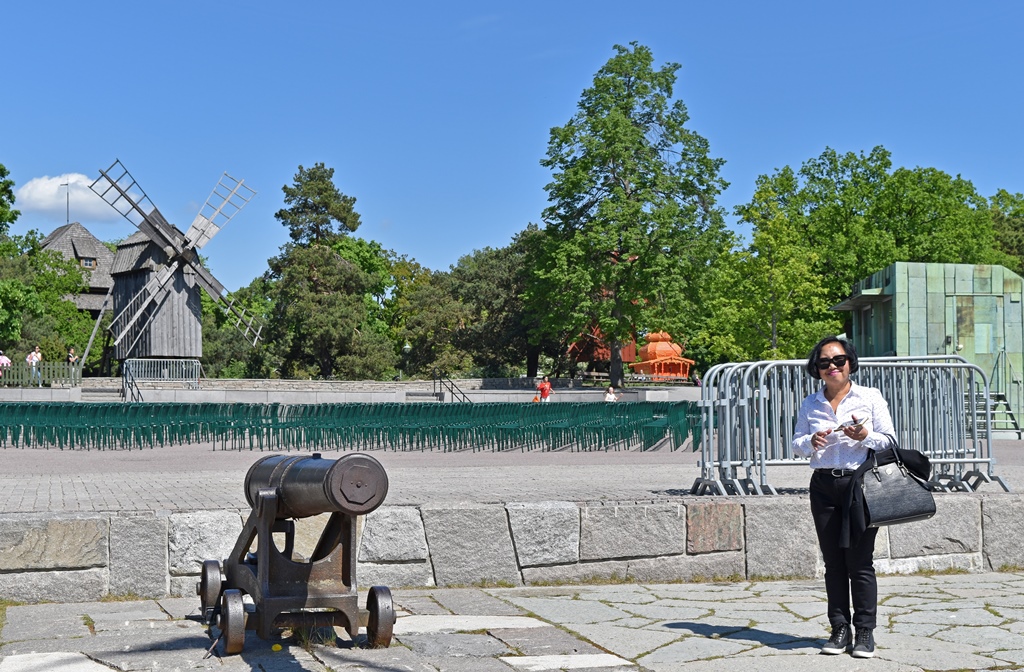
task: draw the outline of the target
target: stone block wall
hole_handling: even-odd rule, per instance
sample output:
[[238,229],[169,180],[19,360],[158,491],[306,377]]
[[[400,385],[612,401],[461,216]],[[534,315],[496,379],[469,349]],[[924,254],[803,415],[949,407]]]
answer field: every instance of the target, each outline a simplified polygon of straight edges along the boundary
[[[617,579],[644,582],[700,581],[715,578],[754,579],[822,577],[823,572],[806,496],[693,498],[647,503],[514,502],[503,504],[448,503],[409,507],[382,507],[362,519],[358,550],[357,581],[363,586],[417,587],[486,584],[516,585]],[[48,600],[63,602],[94,600],[107,595],[194,596],[201,561],[226,557],[250,511],[184,511],[167,514],[91,514],[69,515],[8,514],[0,517],[0,598],[30,602]],[[956,494],[936,494],[937,516],[926,521],[882,529],[876,542],[875,563],[879,573],[909,573],[921,570],[985,571],[1024,566],[1024,540],[1019,533],[1024,497],[1011,494]],[[319,517],[296,521],[296,553],[309,555],[324,524]]]

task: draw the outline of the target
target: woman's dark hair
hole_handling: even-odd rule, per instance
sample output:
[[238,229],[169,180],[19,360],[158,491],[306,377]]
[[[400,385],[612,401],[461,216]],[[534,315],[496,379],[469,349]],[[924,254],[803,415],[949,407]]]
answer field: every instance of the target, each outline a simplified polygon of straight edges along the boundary
[[821,355],[822,349],[827,345],[831,343],[837,343],[842,346],[846,355],[849,359],[848,363],[851,375],[859,370],[858,357],[854,344],[850,341],[841,339],[835,336],[829,336],[818,342],[810,353],[806,368],[809,375],[815,379],[820,379],[820,373],[817,366],[817,362]]

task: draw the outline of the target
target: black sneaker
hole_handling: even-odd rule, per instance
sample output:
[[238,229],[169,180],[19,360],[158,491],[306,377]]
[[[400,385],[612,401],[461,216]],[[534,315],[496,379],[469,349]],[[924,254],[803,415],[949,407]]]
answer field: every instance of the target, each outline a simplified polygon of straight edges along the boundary
[[851,647],[852,633],[850,627],[846,624],[841,624],[833,627],[831,637],[822,648],[821,652],[828,655],[836,655],[847,652]]
[[858,628],[856,634],[856,638],[852,653],[852,656],[856,658],[872,658],[875,654],[875,643],[873,637],[873,630]]

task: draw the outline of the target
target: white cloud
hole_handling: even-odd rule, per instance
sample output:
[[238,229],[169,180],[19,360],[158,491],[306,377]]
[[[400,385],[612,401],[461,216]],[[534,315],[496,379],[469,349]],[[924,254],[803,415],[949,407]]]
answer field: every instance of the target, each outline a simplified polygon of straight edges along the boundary
[[15,207],[25,213],[35,213],[49,220],[63,223],[68,212],[72,221],[107,222],[123,221],[119,213],[88,188],[94,179],[79,173],[71,173],[53,177],[45,176],[31,179],[16,190]]

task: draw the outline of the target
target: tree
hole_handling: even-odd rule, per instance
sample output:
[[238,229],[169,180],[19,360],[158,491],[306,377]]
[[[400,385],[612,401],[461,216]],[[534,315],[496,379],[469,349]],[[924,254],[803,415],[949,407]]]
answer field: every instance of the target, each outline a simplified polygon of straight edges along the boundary
[[887,232],[892,238],[893,256],[873,271],[899,260],[938,263],[994,264],[1013,263],[998,249],[993,222],[993,213],[986,199],[977,192],[972,183],[958,176],[954,177],[934,168],[917,167],[913,169],[899,168],[887,177],[877,202],[874,218],[882,230],[873,233],[880,236]]
[[1000,190],[990,198],[990,208],[993,224],[993,228],[998,248],[1013,259],[1007,261],[1008,267],[1018,273],[1024,271],[1024,194],[1018,193],[1012,194],[1005,190]]
[[75,262],[67,260],[58,253],[45,251],[41,249],[42,235],[33,230],[23,236],[0,237],[0,349],[13,349],[22,350],[38,344],[43,346],[44,355],[48,360],[62,359],[69,345],[83,346],[93,326],[88,313],[79,310],[67,297],[80,292],[85,288],[83,271]]
[[10,229],[10,225],[14,223],[20,215],[20,211],[12,209],[15,202],[14,187],[14,181],[7,179],[9,172],[3,164],[0,164],[0,237],[6,236]]
[[[968,181],[932,168],[892,169],[890,154],[881,146],[868,153],[839,153],[829,148],[795,172],[789,166],[759,178],[752,202],[736,207],[736,214],[754,229],[750,247],[723,258],[705,302],[711,313],[698,341],[717,359],[751,359],[803,356],[821,336],[843,330],[841,315],[828,310],[848,297],[855,282],[897,261],[945,263],[987,264],[1012,263],[1014,259],[999,249],[993,224],[993,210]],[[999,201],[1012,211],[1011,199]]]
[[281,362],[281,374],[286,377],[333,377],[340,357],[350,351],[358,330],[365,318],[363,295],[367,284],[363,273],[352,263],[344,259],[328,246],[315,244],[308,246],[288,244],[281,255],[270,260],[268,279],[271,283],[269,292],[274,308],[267,325],[268,335],[276,345]]
[[550,340],[531,345],[530,335],[537,325],[534,318],[526,309],[522,296],[528,285],[535,244],[543,234],[532,224],[514,237],[510,245],[502,248],[486,248],[461,257],[451,271],[451,285],[454,295],[469,311],[468,323],[457,339],[457,344],[472,355],[477,375],[488,377],[515,377],[526,371],[528,376],[536,376],[538,355],[542,352],[556,357],[564,348]]
[[695,312],[702,274],[730,239],[724,228],[723,215],[715,200],[726,184],[718,175],[724,161],[711,157],[707,140],[686,127],[689,116],[681,100],[671,101],[679,65],[670,63],[655,71],[650,49],[634,42],[629,47],[615,46],[615,54],[596,75],[592,86],[583,92],[576,115],[564,126],[551,129],[547,155],[541,164],[553,170],[553,181],[545,187],[551,204],[544,212],[545,232],[526,300],[540,324],[533,338],[578,335],[596,325],[612,349],[611,380],[617,386],[622,382],[621,346],[633,339],[638,332],[665,329],[678,336],[685,330],[687,314]]
[[791,169],[785,168],[771,178],[764,176],[759,178],[752,203],[736,209],[742,221],[753,226],[753,239],[746,249],[724,254],[715,267],[705,306],[707,318],[698,340],[720,359],[738,361],[803,357],[823,334],[841,330],[841,318],[828,310],[827,289],[814,269],[830,250],[807,246],[799,229],[793,226],[786,208],[796,187],[796,178]]
[[[324,163],[318,163],[308,169],[300,165],[292,186],[282,186],[286,208],[279,210],[274,217],[288,228],[292,241],[297,244],[328,243],[334,238],[348,232],[353,232],[360,226],[360,219],[354,208],[356,198],[343,195],[333,183],[334,168],[325,168]],[[341,227],[336,230],[332,222],[337,222]]]
[[451,286],[451,277],[449,273],[428,271],[428,275],[411,284],[404,293],[403,304],[405,309],[401,315],[402,328],[398,333],[400,342],[409,342],[411,349],[404,359],[407,372],[430,374],[434,368],[448,376],[462,375],[472,371],[473,361],[471,354],[456,344],[472,317],[470,309],[456,297]]
[[[265,329],[261,335],[261,346],[254,348],[248,340],[243,337],[236,325],[233,316],[226,312],[205,293],[202,293],[203,364],[204,374],[211,378],[270,378],[272,367],[268,355],[274,348],[268,341],[269,332]],[[232,293],[232,301],[236,305],[244,308],[249,314],[263,316],[273,313],[266,277],[256,277],[249,285]]]

